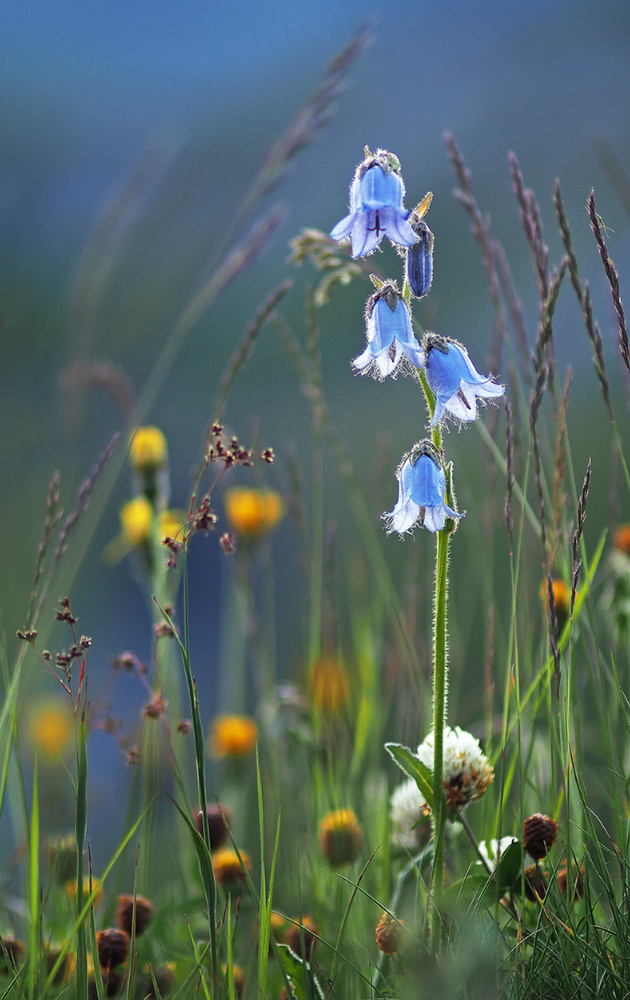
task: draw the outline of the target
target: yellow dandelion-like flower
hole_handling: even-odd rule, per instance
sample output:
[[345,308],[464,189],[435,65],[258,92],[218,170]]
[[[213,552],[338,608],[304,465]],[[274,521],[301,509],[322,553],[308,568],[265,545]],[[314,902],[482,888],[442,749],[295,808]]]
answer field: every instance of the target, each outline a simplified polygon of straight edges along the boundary
[[340,809],[329,813],[320,822],[320,840],[324,856],[333,867],[340,867],[351,863],[357,859],[361,852],[362,842],[362,830],[353,811],[349,809]]
[[153,510],[149,501],[143,496],[138,496],[125,504],[120,511],[120,517],[122,533],[126,541],[131,548],[137,547],[150,538],[153,515]]
[[242,860],[242,864],[236,851],[231,849],[222,848],[213,853],[212,860],[215,877],[217,882],[225,887],[245,881],[246,875],[244,868],[249,871],[251,867],[251,862],[249,856],[244,852],[240,850],[240,856]]
[[64,702],[52,700],[44,702],[39,702],[30,709],[28,720],[28,731],[32,745],[48,758],[55,758],[66,749],[72,737],[73,727],[73,714],[69,706]]
[[[571,589],[562,579],[552,579],[552,587],[557,620],[559,629],[562,629],[567,619],[570,607]],[[548,604],[549,599],[547,582],[543,582],[541,586],[541,597],[545,604]]]
[[[91,890],[94,895],[93,905],[97,906],[102,899],[103,893],[101,880],[92,877],[91,882]],[[76,879],[72,879],[65,883],[65,891],[71,900],[76,900],[77,890],[77,886]],[[83,880],[83,899],[85,904],[90,894],[90,879],[87,875]]]
[[240,535],[254,539],[270,532],[284,515],[284,505],[281,497],[277,492],[235,487],[226,491],[224,497],[224,503],[227,518],[233,530]]
[[216,757],[222,757],[226,756],[239,757],[248,755],[254,748],[257,738],[257,729],[255,721],[248,716],[224,715],[216,718],[213,722],[210,737],[210,747],[212,755]]
[[159,518],[159,531],[161,539],[168,537],[177,540],[181,540],[183,534],[183,530],[187,519],[185,512],[175,509],[169,509],[160,513]]
[[154,472],[164,467],[168,458],[168,448],[166,439],[161,430],[154,426],[138,427],[135,432],[130,445],[130,462],[139,473],[149,473]]
[[341,661],[336,657],[322,657],[314,662],[311,668],[309,682],[311,696],[314,707],[321,713],[336,714],[343,710],[349,700],[350,692],[350,686],[347,673]]

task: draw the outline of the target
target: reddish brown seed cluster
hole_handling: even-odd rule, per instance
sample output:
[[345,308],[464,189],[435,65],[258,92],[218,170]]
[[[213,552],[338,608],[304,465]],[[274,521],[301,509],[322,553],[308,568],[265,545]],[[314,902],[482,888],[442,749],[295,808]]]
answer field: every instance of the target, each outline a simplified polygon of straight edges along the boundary
[[537,813],[525,819],[523,826],[523,842],[525,850],[534,860],[540,860],[546,857],[549,850],[555,842],[558,831],[558,825],[556,821],[547,815]]

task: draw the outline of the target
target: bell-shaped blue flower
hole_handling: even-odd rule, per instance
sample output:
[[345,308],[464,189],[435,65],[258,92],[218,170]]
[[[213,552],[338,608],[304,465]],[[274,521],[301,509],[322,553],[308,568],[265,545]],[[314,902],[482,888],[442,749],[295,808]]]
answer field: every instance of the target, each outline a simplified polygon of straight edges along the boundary
[[381,379],[391,375],[395,377],[399,370],[404,370],[405,364],[419,368],[424,365],[424,353],[417,341],[413,332],[410,311],[402,299],[395,281],[386,281],[368,301],[366,309],[367,346],[364,352],[352,361],[353,367],[359,372]]
[[424,344],[426,355],[425,371],[428,383],[436,398],[435,409],[431,425],[436,425],[445,414],[462,421],[471,421],[477,418],[477,399],[495,398],[504,394],[504,387],[494,382],[491,377],[482,376],[476,370],[471,361],[465,348],[457,341],[430,333],[425,337]]
[[438,451],[430,441],[422,441],[415,445],[410,452],[404,456],[396,474],[399,482],[399,494],[398,501],[392,511],[382,515],[388,535],[395,530],[401,535],[410,530],[418,523],[433,532],[443,530],[448,516],[456,521],[463,516],[445,503],[446,477],[442,461]]
[[412,246],[418,238],[407,221],[409,213],[403,206],[405,190],[400,171],[400,163],[395,155],[380,149],[373,155],[366,146],[366,158],[357,168],[350,190],[350,214],[340,221],[329,234],[333,240],[340,240],[350,237],[353,258],[369,255],[378,245],[385,234],[393,243],[403,246]]

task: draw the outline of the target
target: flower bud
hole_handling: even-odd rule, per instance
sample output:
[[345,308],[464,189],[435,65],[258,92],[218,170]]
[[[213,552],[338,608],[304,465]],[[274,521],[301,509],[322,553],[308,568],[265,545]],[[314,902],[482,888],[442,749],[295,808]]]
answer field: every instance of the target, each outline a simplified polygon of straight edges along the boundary
[[414,296],[418,298],[424,297],[429,291],[432,283],[433,273],[433,258],[434,236],[426,223],[421,219],[415,219],[413,212],[409,221],[418,238],[416,243],[406,250],[406,274],[408,283]]

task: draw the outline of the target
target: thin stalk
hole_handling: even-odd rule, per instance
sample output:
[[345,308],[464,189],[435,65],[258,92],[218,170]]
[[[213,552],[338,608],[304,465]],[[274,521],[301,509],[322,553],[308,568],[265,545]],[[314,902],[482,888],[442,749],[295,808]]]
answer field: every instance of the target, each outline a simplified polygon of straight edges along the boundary
[[433,755],[433,779],[434,857],[432,869],[431,888],[433,901],[431,915],[431,949],[433,954],[439,954],[441,942],[441,914],[440,910],[445,884],[445,848],[446,804],[443,788],[443,747],[446,706],[447,634],[446,621],[448,558],[448,550],[451,531],[447,528],[437,532],[434,648]]

